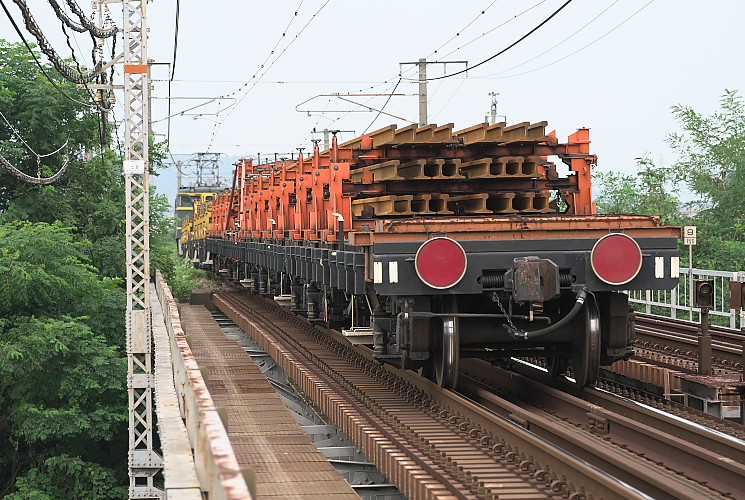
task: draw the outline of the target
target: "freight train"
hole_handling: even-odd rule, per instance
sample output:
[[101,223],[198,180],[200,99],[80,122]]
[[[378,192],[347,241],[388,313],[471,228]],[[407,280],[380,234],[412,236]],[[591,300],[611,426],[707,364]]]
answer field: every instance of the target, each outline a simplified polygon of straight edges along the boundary
[[317,142],[310,155],[258,164],[248,157],[235,164],[232,189],[196,209],[194,217],[183,221],[182,245],[192,262],[243,284],[253,292],[273,298],[315,324],[342,331],[353,344],[370,344],[378,361],[424,373],[445,388],[457,385],[459,359],[466,357],[508,361],[514,357],[544,358],[550,374],[559,375],[570,369],[577,386],[593,384],[600,368],[633,355],[634,319],[625,291],[673,289],[678,281],[680,228],[663,226],[658,216],[598,215],[593,203],[591,178],[597,157],[590,153],[589,129],[579,129],[562,144],[554,132],[546,133],[547,122],[510,125],[485,123],[455,132],[452,125],[397,128],[394,124],[340,145],[334,136],[330,150],[320,151]]

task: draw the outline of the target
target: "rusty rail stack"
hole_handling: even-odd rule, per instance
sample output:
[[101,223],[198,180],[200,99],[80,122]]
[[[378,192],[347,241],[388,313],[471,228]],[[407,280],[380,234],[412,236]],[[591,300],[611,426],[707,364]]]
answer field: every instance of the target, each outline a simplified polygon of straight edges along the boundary
[[[478,125],[454,132],[453,125],[397,128],[392,125],[340,145],[334,140],[331,150],[321,152],[316,145],[311,156],[260,164],[245,158],[236,164],[232,191],[216,198],[212,204],[211,235],[217,236],[229,231],[239,240],[253,238],[339,242],[340,231],[353,233],[381,218],[420,216],[445,217],[559,213],[559,208],[552,192],[567,202],[569,215],[592,215],[590,168],[597,158],[589,152],[589,130],[581,129],[570,136],[567,143],[561,145],[553,132],[546,133],[546,121],[537,123]],[[559,177],[550,156],[558,156],[573,171],[568,177]],[[190,223],[197,227],[204,224],[196,217]],[[342,230],[339,218],[332,214],[339,214],[347,224]]]

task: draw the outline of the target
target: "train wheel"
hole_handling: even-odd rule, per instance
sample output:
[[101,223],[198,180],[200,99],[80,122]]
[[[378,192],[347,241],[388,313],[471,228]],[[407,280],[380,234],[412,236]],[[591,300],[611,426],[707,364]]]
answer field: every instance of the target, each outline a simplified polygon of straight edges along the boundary
[[[437,346],[434,351],[433,359],[435,380],[439,386],[446,388],[455,388],[457,384],[459,365],[459,331],[458,318],[454,316],[444,316],[432,320],[433,332],[437,340]],[[446,297],[438,298],[435,307],[435,312],[446,313],[457,313],[456,297]]]
[[584,387],[595,383],[599,370],[601,334],[599,311],[594,300],[589,296],[578,316],[577,326],[579,331],[578,337],[572,346],[572,369],[576,385],[580,387]]

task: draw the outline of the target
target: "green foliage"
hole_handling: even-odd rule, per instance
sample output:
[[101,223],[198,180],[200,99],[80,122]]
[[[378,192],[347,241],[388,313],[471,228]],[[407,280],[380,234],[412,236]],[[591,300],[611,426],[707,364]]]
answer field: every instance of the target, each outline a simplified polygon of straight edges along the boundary
[[174,252],[174,259],[171,274],[165,276],[167,281],[171,287],[174,298],[181,301],[185,301],[189,300],[192,290],[204,286],[214,286],[219,283],[213,279],[207,272],[195,268],[192,263],[175,255]]
[[596,172],[595,177],[601,194],[595,199],[599,213],[657,215],[662,216],[664,221],[668,223],[676,219],[679,204],[678,191],[674,183],[674,179],[669,171],[656,167],[649,157],[637,158],[637,171],[633,174],[624,174],[611,171],[606,173]]
[[[59,224],[12,222],[0,225],[0,402],[0,487],[0,491],[14,488],[14,475],[25,473],[42,460],[66,453],[85,461],[95,462],[109,475],[124,480],[123,437],[127,436],[126,359],[120,350],[123,343],[124,295],[120,279],[100,278],[83,251],[90,246],[89,242],[76,240],[74,230]],[[51,490],[21,490],[25,496],[16,498],[44,498]],[[64,483],[63,469],[51,468],[60,483]],[[115,462],[109,454],[109,448],[121,453]]]
[[676,173],[699,198],[693,205],[699,212],[696,220],[702,227],[699,231],[703,237],[722,241],[745,242],[745,146],[745,104],[737,91],[726,90],[720,101],[720,110],[709,116],[705,116],[686,106],[679,105],[673,106],[673,111],[684,132],[669,135],[669,144],[681,156],[674,166]]
[[[0,39],[0,110],[33,149],[41,154],[52,152],[68,141],[69,150],[76,160],[71,166],[72,170],[82,169],[82,163],[79,159],[83,152],[94,148],[98,139],[98,115],[61,96],[38,70],[31,56],[21,43],[12,44]],[[0,120],[0,152],[19,169],[33,176],[37,170],[37,159],[11,130],[4,120]],[[34,190],[49,192],[59,188],[52,186],[42,189],[30,187],[2,169],[0,173],[0,210],[6,209],[10,201]],[[82,101],[88,100],[84,91],[76,89],[75,85],[58,77],[57,84],[69,94]],[[44,172],[55,172],[64,162],[64,150],[58,154],[44,159],[42,165],[49,168]],[[57,73],[49,68],[48,73],[52,77]]]
[[125,305],[121,279],[100,279],[95,268],[89,264],[85,249],[91,246],[89,242],[76,240],[72,228],[65,228],[59,223],[54,224],[19,222],[0,224],[0,317],[29,316],[41,314],[52,316],[68,315],[74,317],[85,316],[84,322],[113,341],[119,337],[124,327],[122,310]]
[[669,134],[669,144],[680,156],[674,167],[677,177],[684,181],[697,198],[691,205],[696,215],[687,220],[687,224],[698,226],[698,244],[694,249],[694,263],[695,267],[725,270],[742,270],[745,266],[745,195],[745,104],[737,91],[726,90],[720,99],[720,109],[710,116],[705,116],[686,106],[677,105],[672,108],[674,114],[682,128],[682,132]]
[[4,403],[2,411],[4,431],[28,444],[66,444],[62,449],[86,452],[79,444],[82,439],[100,441],[112,439],[116,432],[122,431],[120,424],[127,419],[125,400],[126,360],[120,356],[116,347],[109,345],[103,336],[95,334],[85,324],[67,317],[60,320],[22,317],[15,321],[4,320],[2,340],[0,340],[0,390]]
[[[51,152],[67,141],[72,160],[66,174],[52,186],[28,185],[0,168],[0,402],[0,497],[19,498],[126,498],[127,405],[126,388],[126,358],[123,353],[125,297],[122,278],[125,274],[125,206],[121,159],[114,151],[104,151],[100,141],[98,113],[64,98],[43,76],[23,45],[0,41],[0,110],[12,125],[0,119],[0,153],[21,170],[33,176],[40,167],[43,176],[53,175],[65,161],[65,150],[41,160],[20,140],[19,135],[39,154]],[[166,233],[168,204],[155,195],[151,200],[152,245],[157,248]],[[83,102],[90,100],[86,93],[60,78],[50,66],[48,72],[68,94]],[[156,165],[163,152],[154,144],[152,157]]]
[[78,458],[65,455],[61,455],[47,459],[40,467],[35,467],[17,480],[17,492],[6,496],[6,500],[54,500],[79,499],[102,500],[127,497],[127,488],[119,484],[110,471],[94,463],[86,462]]
[[[635,174],[629,175],[613,172],[595,174],[601,193],[596,200],[600,213],[632,213],[661,215],[667,224],[698,226],[698,244],[694,249],[694,267],[734,271],[745,268],[745,170],[745,103],[737,91],[726,90],[720,100],[720,110],[707,117],[686,106],[676,105],[672,109],[682,130],[668,136],[669,143],[680,159],[668,170],[656,168],[647,157],[637,160],[639,169]],[[677,184],[683,182],[697,198],[688,205],[693,215],[680,214]],[[687,265],[688,251],[681,251],[682,264]]]

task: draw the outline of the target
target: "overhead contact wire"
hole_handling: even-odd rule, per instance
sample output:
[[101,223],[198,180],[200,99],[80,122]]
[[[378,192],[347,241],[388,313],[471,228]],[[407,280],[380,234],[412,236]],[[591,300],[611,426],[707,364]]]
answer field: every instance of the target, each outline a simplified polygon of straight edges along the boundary
[[426,79],[426,81],[430,81],[441,80],[465,73],[489,62],[499,56],[505,53],[526,39],[546,24],[557,15],[574,0],[568,0],[563,4],[542,22],[507,47],[486,59],[468,68],[446,75]]
[[[499,78],[509,78],[529,74],[554,65],[588,48],[612,33],[625,24],[645,9],[654,2],[654,0],[651,0],[620,23],[604,34],[600,36],[578,49],[563,57],[552,62],[534,69],[520,73],[498,77]],[[509,70],[505,70],[505,71],[485,76],[487,77],[495,76]],[[512,68],[511,69],[521,66],[521,64]]]
[[[259,76],[253,75],[252,81],[247,82],[240,88],[244,88],[251,83],[251,85],[236,102],[223,109],[222,112],[228,111],[224,118],[215,124],[209,143],[208,150],[214,142],[215,137],[224,122],[232,113],[236,108],[245,98],[262,78],[294,43],[320,13],[330,2],[330,0],[326,0],[316,12],[311,17],[294,37],[283,49],[280,53]],[[221,97],[227,97],[232,95],[241,90],[240,89],[230,94]],[[283,32],[283,37],[286,35]]]

